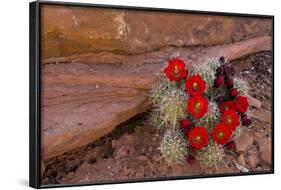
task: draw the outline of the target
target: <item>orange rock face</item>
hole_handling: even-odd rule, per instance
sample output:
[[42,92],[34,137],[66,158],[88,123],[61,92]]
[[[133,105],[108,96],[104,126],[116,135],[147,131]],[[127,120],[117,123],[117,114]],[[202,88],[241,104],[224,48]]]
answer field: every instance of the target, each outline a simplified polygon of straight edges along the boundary
[[53,5],[44,5],[42,9],[42,50],[43,58],[62,57],[91,52],[94,53],[106,51],[107,52],[113,52],[117,54],[134,54],[158,50],[166,46],[189,47],[201,45],[206,46],[222,44],[239,41],[255,37],[271,35],[271,19],[262,19],[235,17],[230,17],[194,14],[184,14],[144,11],[86,7],[57,6]]
[[[98,65],[94,67],[88,66],[84,64],[78,64],[66,63],[68,64],[48,65],[43,70],[43,89],[42,94],[43,98],[42,113],[42,148],[43,158],[47,159],[91,142],[100,137],[112,131],[118,125],[132,117],[147,110],[150,106],[147,94],[148,83],[152,84],[155,78],[153,75],[146,77],[145,71],[144,67],[136,69],[105,65]],[[134,73],[138,70],[138,75]],[[111,75],[114,70],[115,72]]]

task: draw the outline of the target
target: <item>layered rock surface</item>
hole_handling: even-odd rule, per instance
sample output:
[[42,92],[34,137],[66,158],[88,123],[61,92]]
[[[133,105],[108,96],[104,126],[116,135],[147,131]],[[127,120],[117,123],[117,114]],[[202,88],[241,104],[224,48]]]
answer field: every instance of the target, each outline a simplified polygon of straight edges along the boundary
[[62,6],[46,5],[42,7],[42,54],[44,59],[63,57],[87,53],[96,53],[109,52],[120,55],[129,54],[137,54],[154,51],[168,46],[173,47],[184,47],[207,46],[220,45],[244,40],[261,36],[267,36],[272,34],[272,23],[270,19],[243,17],[206,15],[202,14],[181,14],[169,12],[161,12],[137,10],[114,9],[104,8]]
[[185,49],[169,49],[166,51],[153,52],[141,57],[138,55],[129,57],[132,61],[125,64],[90,64],[71,62],[72,63],[49,64],[43,65],[42,82],[43,86],[42,91],[43,100],[42,109],[42,134],[43,158],[47,159],[81,146],[85,145],[102,136],[112,131],[116,126],[137,114],[146,111],[150,106],[148,95],[149,91],[158,78],[166,64],[166,60],[176,52],[191,66],[194,64],[200,64],[200,60],[209,57],[225,56],[229,60],[236,59],[242,56],[261,51],[270,50],[271,37],[260,37],[257,38],[221,46],[209,48]]
[[[44,69],[43,80],[43,103],[42,112],[43,154],[45,159],[58,155],[64,152],[88,143],[110,132],[119,124],[131,117],[147,110],[149,106],[149,101],[147,95],[147,86],[152,84],[153,80],[153,76],[148,76],[144,71],[146,67],[140,68],[143,70],[135,74],[136,70],[120,67],[106,68],[106,66],[94,68],[84,64],[73,64],[63,65],[65,64],[53,65],[49,65]],[[99,69],[107,69],[103,72],[97,71]]]

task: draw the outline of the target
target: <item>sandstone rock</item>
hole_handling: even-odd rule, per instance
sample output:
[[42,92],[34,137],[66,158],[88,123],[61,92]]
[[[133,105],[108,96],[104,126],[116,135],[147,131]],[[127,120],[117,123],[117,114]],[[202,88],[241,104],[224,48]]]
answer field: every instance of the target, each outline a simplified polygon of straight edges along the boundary
[[61,180],[62,183],[67,183],[65,182],[72,183],[77,183],[88,182],[89,180],[90,174],[93,173],[91,165],[87,163],[83,163],[75,172],[70,172],[66,177]]
[[261,159],[270,164],[272,163],[272,140],[271,136],[266,133],[255,133],[255,141],[257,142],[259,149]]
[[144,172],[136,172],[135,175],[136,178],[140,178],[139,179],[144,177]]
[[141,155],[135,158],[138,160],[143,161],[147,161],[148,160],[147,156]]
[[125,166],[123,169],[124,175],[129,176],[130,173],[132,172],[128,166]]
[[246,162],[243,154],[241,154],[237,157],[237,161],[240,165],[245,166],[246,166]]
[[161,154],[155,154],[154,156],[153,154],[152,160],[156,161],[157,162],[161,160],[162,158]]
[[179,47],[196,46],[200,45],[207,46],[230,43],[260,36],[271,35],[272,27],[271,19],[246,18],[209,15],[178,14],[146,11],[134,11],[130,10],[78,7],[46,5],[42,7],[42,53],[44,58],[61,57],[90,52],[119,52],[119,54],[131,54],[142,53],[159,49],[165,46],[175,46]]
[[117,149],[115,149],[114,156],[115,159],[119,159],[124,158],[127,156],[129,149],[127,146],[121,146]]
[[171,166],[173,171],[172,175],[175,176],[180,176],[184,173],[183,172],[184,167],[183,169],[182,164],[172,164]]
[[82,54],[61,57],[47,58],[42,60],[43,63],[76,63],[78,62],[90,64],[113,64],[118,65],[122,64],[131,65],[141,65],[155,63],[163,63],[172,58],[173,57],[180,57],[190,64],[197,64],[205,60],[205,58],[214,57],[218,57],[223,56],[229,61],[243,57],[255,53],[262,51],[267,51],[271,50],[271,44],[272,40],[270,36],[263,36],[261,37],[253,38],[251,39],[219,46],[213,46],[205,48],[200,47],[196,48],[190,48],[172,47],[168,46],[151,52],[147,52],[143,54],[138,54],[128,55],[124,54],[120,55],[115,53],[109,52],[86,53]]
[[260,109],[262,105],[261,101],[260,101],[257,99],[250,96],[248,96],[249,101],[251,106],[256,107],[254,108]]
[[[118,86],[113,84],[110,86],[100,83],[98,89],[94,83],[88,85],[70,80],[62,80],[58,81],[48,80],[44,77],[57,73],[58,78],[63,78],[59,69],[51,71],[47,71],[44,75],[43,90],[42,115],[42,147],[43,159],[47,159],[54,156],[61,154],[67,151],[89,143],[113,130],[117,125],[125,121],[129,118],[144,111],[149,108],[149,103],[146,90],[134,88],[126,88],[125,86],[129,84],[130,85],[129,81],[126,85],[126,80]],[[81,73],[77,72],[78,77],[77,81],[84,76]],[[139,80],[140,87],[147,88],[145,82],[141,84]],[[133,76],[131,80],[135,80]]]
[[[157,64],[153,64],[153,63],[140,66],[120,65],[112,65],[108,64],[96,65],[90,65],[78,63],[66,63],[64,64],[52,65],[48,65],[43,68],[43,84],[49,85],[50,84],[59,84],[80,85],[89,85],[93,86],[97,89],[103,85],[108,86],[115,87],[139,89],[151,89],[153,84],[157,79],[160,72],[164,65]],[[50,96],[52,94],[47,94]],[[83,87],[86,88],[87,86]]]
[[117,140],[113,140],[112,143],[112,148],[114,149],[118,149],[122,144],[122,146],[125,145],[132,144],[134,140],[132,136],[127,134],[125,134]]
[[226,167],[222,165],[219,165],[215,167],[215,173],[218,174],[225,174],[230,173],[234,174],[232,173],[237,173],[241,171],[239,170],[235,167],[231,166],[230,167]]
[[236,147],[236,152],[242,152],[240,153],[246,152],[246,151],[250,145],[251,146],[253,143],[253,135],[246,133],[243,134],[237,138],[235,139]]
[[66,163],[65,167],[68,172],[74,172],[81,164],[82,163],[78,160],[68,160]]
[[259,37],[246,40],[238,42],[231,44],[220,46],[216,48],[212,48],[205,52],[208,53],[206,54],[212,55],[215,57],[223,56],[229,60],[233,60],[238,58],[240,57],[244,57],[253,53],[257,53],[258,52],[263,51],[266,49],[271,50],[272,41],[270,36],[263,36],[263,37]]
[[266,122],[271,124],[272,115],[271,111],[270,111],[263,109],[258,109],[260,110],[255,110],[253,113],[253,117],[257,118],[258,120]]
[[254,169],[254,167],[255,169],[257,165],[260,161],[259,157],[257,156],[259,155],[250,154],[252,155],[248,155],[247,158],[249,166]]

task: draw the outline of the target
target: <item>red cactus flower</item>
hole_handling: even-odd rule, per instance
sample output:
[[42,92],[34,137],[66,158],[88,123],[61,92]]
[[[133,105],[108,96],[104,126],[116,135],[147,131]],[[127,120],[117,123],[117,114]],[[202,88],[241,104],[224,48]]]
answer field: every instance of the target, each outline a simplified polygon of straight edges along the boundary
[[217,89],[218,88],[224,84],[224,77],[223,76],[219,76],[215,79],[214,84],[214,85]]
[[238,115],[237,114],[235,111],[236,110],[230,109],[232,110],[228,110],[223,113],[222,118],[222,123],[223,123],[232,131],[240,124]]
[[226,124],[217,124],[213,130],[212,135],[213,140],[218,144],[223,145],[227,143],[230,139],[231,135],[231,131],[224,125]]
[[191,123],[188,119],[183,119],[179,121],[181,122],[180,123],[183,128],[187,128]]
[[208,145],[208,134],[205,128],[199,126],[195,126],[194,128],[189,131],[189,141],[190,145],[194,147],[199,149],[204,147]]
[[230,91],[230,93],[231,97],[235,98],[238,94],[238,90],[236,88],[232,88]]
[[170,60],[169,63],[168,67],[165,68],[164,72],[166,75],[170,80],[171,81],[175,81],[177,82],[181,80],[182,79],[186,78],[188,74],[188,71],[186,70],[184,61],[183,61],[179,59],[172,59],[174,60]]
[[223,113],[228,110],[235,109],[235,105],[233,101],[229,101],[222,103],[222,105],[220,107],[221,113]]
[[235,104],[236,108],[236,111],[242,113],[246,112],[248,108],[249,104],[247,97],[242,96],[238,96]]
[[188,93],[192,96],[194,96],[199,95],[203,93],[206,87],[206,83],[202,78],[200,75],[193,75],[195,76],[190,76],[186,81],[185,86]]
[[208,103],[207,99],[200,95],[192,97],[191,96],[188,100],[187,105],[187,109],[191,114],[194,117],[198,119],[200,118],[207,112],[208,108]]

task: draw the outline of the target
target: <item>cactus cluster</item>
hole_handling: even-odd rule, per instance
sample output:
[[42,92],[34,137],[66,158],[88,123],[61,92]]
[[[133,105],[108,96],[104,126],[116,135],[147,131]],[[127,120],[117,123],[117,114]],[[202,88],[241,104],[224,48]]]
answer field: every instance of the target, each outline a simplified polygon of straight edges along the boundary
[[164,129],[164,135],[160,145],[160,150],[163,156],[169,163],[174,162],[181,162],[193,156],[197,160],[204,163],[208,166],[215,166],[222,162],[224,157],[224,147],[236,138],[242,133],[241,125],[247,126],[251,125],[250,115],[247,112],[249,104],[247,98],[248,89],[247,84],[244,80],[235,78],[235,69],[222,57],[219,59],[209,58],[203,63],[191,68],[187,68],[183,60],[178,59],[170,60],[168,65],[164,72],[168,78],[162,77],[153,89],[150,95],[153,106],[151,117],[151,122],[159,129]]
[[178,86],[174,84],[172,84],[163,79],[161,79],[156,85],[151,94],[151,98],[155,113],[152,115],[152,119],[153,123],[155,123],[157,127],[162,127],[162,126],[175,128],[176,125],[178,120],[186,115],[186,101],[187,97],[182,88],[182,90],[181,91],[181,86]]
[[166,96],[166,92],[168,92],[174,89],[175,88],[172,83],[169,82],[166,78],[162,77],[161,77],[158,82],[154,85],[151,91],[150,96],[151,101],[155,108],[161,101],[162,103],[162,99]]
[[220,121],[220,117],[221,115],[218,107],[216,103],[214,102],[209,102],[207,114],[195,122],[196,124],[197,125],[202,126],[206,128],[208,132],[212,132],[211,131],[217,122],[218,123]]
[[186,145],[187,145],[187,142],[182,132],[182,131],[177,128],[175,129],[167,129],[165,133],[160,146],[160,150],[164,158],[170,163],[175,162],[179,162],[177,163],[184,161],[188,153]]
[[162,130],[165,126],[165,125],[161,117],[160,112],[158,109],[152,109],[152,112],[151,110],[149,120],[148,122],[154,127],[155,127],[160,130],[161,128]]
[[247,95],[248,93],[248,83],[244,80],[240,78],[234,78],[234,88],[237,88],[239,91],[239,95]]
[[197,127],[198,126],[201,126],[205,128],[207,128],[205,129],[209,132],[211,132],[215,125],[215,124],[219,122],[219,118],[214,115],[206,115],[196,122]]
[[208,58],[201,64],[195,68],[194,73],[196,73],[200,75],[204,80],[206,83],[206,93],[211,94],[213,93],[213,88],[215,76],[216,70],[217,67],[221,65],[220,61],[218,59],[210,57],[211,58]]
[[205,165],[210,166],[215,166],[222,162],[224,157],[224,151],[223,146],[212,143],[213,144],[209,144],[208,146],[201,149],[195,150],[197,151],[193,154],[196,159],[197,160],[204,163]]
[[180,94],[176,91],[171,91],[171,92],[167,94],[168,95],[164,97],[159,108],[160,113],[160,117],[161,117],[165,125],[175,127],[179,118],[183,118],[186,114],[186,100],[184,95]]

